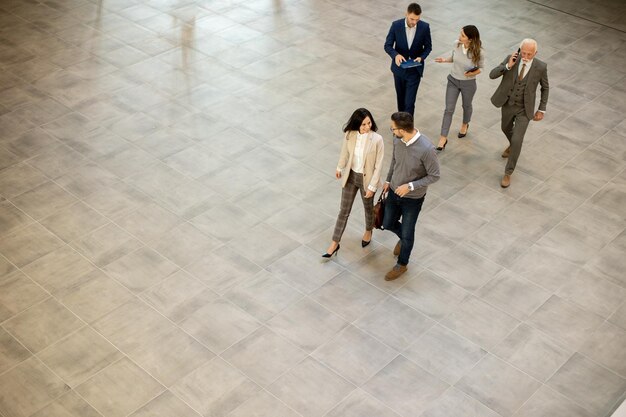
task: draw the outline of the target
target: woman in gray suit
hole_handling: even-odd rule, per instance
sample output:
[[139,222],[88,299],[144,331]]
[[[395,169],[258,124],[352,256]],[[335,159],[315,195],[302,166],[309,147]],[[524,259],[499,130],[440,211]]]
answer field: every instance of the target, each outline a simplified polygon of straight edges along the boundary
[[373,204],[373,198],[379,185],[384,151],[383,137],[376,133],[377,127],[372,115],[366,108],[360,108],[355,110],[343,129],[345,134],[340,156],[335,175],[337,179],[341,179],[343,187],[339,214],[336,223],[331,244],[322,257],[329,258],[339,251],[341,238],[346,226],[356,194],[360,192],[364,206],[365,218],[365,232],[362,239],[362,247],[367,246],[371,241],[374,221]]
[[436,58],[434,62],[443,63],[454,63],[449,76],[446,91],[445,108],[439,142],[436,150],[441,151],[446,147],[448,140],[447,138],[459,94],[462,96],[463,122],[457,137],[462,138],[466,136],[472,113],[472,100],[477,88],[476,77],[484,66],[484,55],[482,49],[479,31],[475,26],[469,25],[463,27],[452,51],[449,56]]

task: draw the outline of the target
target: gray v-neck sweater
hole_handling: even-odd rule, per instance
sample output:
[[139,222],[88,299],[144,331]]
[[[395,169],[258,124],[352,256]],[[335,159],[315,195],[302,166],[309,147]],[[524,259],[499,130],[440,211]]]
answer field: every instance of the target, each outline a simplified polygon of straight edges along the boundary
[[440,168],[435,148],[429,139],[422,134],[418,138],[415,142],[408,146],[400,138],[394,138],[393,156],[387,178],[392,190],[403,184],[412,183],[414,189],[403,197],[416,199],[424,196],[429,185],[440,179]]

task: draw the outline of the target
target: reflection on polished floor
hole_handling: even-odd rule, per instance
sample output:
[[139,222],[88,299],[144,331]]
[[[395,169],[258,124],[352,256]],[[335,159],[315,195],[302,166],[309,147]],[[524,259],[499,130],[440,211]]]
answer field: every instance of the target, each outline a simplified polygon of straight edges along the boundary
[[[385,170],[391,149],[387,124],[395,102],[392,79],[382,45],[391,20],[402,17],[406,3],[387,0],[46,0],[2,0],[0,10],[0,417],[112,416],[210,417],[598,417],[610,415],[623,399],[626,386],[626,62],[625,10],[623,1],[601,1],[443,0],[424,4],[423,19],[432,24],[434,48],[418,96],[416,120],[421,131],[436,141],[442,115],[447,67],[432,60],[449,50],[461,26],[474,23],[481,30],[489,67],[496,65],[524,36],[538,39],[539,57],[548,63],[551,89],[546,120],[531,125],[511,188],[500,189],[505,141],[499,129],[499,112],[488,101],[497,84],[481,74],[470,133],[464,140],[452,139],[441,156],[442,180],[430,188],[417,229],[417,241],[407,275],[388,283],[382,277],[393,264],[394,237],[376,230],[373,244],[362,250],[363,212],[357,201],[338,257],[323,265],[318,259],[329,243],[341,191],[333,176],[342,139],[341,126],[356,107],[370,108],[387,143]],[[453,127],[460,125],[458,108]]]

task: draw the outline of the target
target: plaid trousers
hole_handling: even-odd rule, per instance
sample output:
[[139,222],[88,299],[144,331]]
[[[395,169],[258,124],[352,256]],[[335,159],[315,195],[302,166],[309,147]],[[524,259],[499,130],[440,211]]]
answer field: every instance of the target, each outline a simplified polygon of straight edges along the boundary
[[360,192],[364,207],[366,230],[372,230],[374,223],[374,216],[373,209],[374,205],[373,198],[364,198],[367,191],[363,183],[363,175],[350,170],[349,176],[345,186],[343,187],[340,208],[334,231],[332,240],[339,243],[346,227],[348,218],[350,214],[354,200],[358,190]]

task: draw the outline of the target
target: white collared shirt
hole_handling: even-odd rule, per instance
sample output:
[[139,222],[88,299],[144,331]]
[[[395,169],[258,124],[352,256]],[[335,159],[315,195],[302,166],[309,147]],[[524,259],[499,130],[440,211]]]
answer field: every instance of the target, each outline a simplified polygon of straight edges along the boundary
[[[414,143],[418,140],[421,135],[421,133],[416,128],[416,133],[408,142],[404,142],[407,147]],[[411,191],[414,191],[414,187],[412,182],[410,182],[409,181],[408,186]]]
[[519,63],[518,68],[518,78],[523,66],[525,65],[524,72],[522,78],[525,78],[527,74],[528,74],[531,67],[534,59],[531,59],[531,60],[525,63],[523,61]]
[[351,170],[357,173],[363,173],[365,157],[365,151],[367,140],[368,134],[357,133],[357,136],[354,153],[352,161],[352,165]]
[[408,142],[404,142],[404,140],[402,140],[408,148],[408,146],[409,146],[418,140],[421,134],[419,131],[419,130],[416,129],[416,133]]
[[[525,63],[523,61],[519,63],[518,68],[518,78],[521,71],[523,65],[525,64],[524,73],[522,78],[525,78],[526,76],[529,72],[531,67],[534,60],[535,59],[531,59],[531,60]],[[508,68],[508,64],[509,63],[505,64],[505,68],[508,70],[509,70],[512,68]]]
[[406,18],[405,19],[405,29],[406,31],[407,43],[410,50],[412,44],[415,37],[417,24],[413,27],[409,27]]

